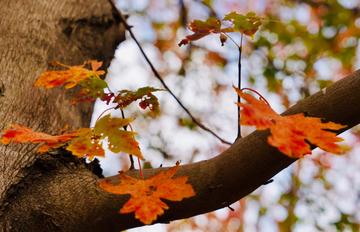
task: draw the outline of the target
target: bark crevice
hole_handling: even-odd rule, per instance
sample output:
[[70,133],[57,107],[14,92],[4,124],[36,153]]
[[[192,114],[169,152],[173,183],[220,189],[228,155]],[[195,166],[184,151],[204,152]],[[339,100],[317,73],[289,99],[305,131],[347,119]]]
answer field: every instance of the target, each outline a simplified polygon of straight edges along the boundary
[[88,169],[92,172],[95,170],[98,177],[103,177],[98,171],[100,167],[98,162],[90,163],[86,163],[84,159],[79,159],[66,150],[56,150],[53,154],[49,153],[40,155],[33,163],[22,170],[24,174],[19,182],[13,185],[9,189],[6,193],[3,203],[0,206],[0,218],[6,211],[7,207],[20,195],[22,191],[30,186],[35,183],[37,179],[45,175],[50,175],[61,167],[65,167],[69,169],[69,173],[74,168],[84,167]]

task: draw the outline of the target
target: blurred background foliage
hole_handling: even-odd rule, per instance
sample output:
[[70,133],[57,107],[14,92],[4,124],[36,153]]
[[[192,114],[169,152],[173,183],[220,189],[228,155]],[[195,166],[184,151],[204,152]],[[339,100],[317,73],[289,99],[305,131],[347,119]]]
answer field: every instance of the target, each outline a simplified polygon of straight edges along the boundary
[[[243,87],[250,87],[262,93],[276,111],[281,112],[303,98],[314,93],[359,68],[360,4],[357,0],[170,0],[119,0],[116,6],[129,16],[128,22],[152,61],[170,87],[198,119],[230,142],[236,138],[237,113],[235,103],[236,95],[231,86],[237,82],[237,72],[238,52],[236,46],[228,41],[223,47],[216,34],[178,48],[178,42],[191,32],[187,28],[188,23],[195,19],[205,20],[209,17],[223,18],[225,14],[234,11],[241,13],[253,11],[263,18],[263,24],[254,37],[244,37],[242,60]],[[360,154],[360,128],[355,128],[350,132],[342,134],[350,151],[341,156],[334,156],[316,149],[312,155],[297,162],[276,176],[273,182],[260,188],[250,195],[227,208],[192,218],[173,222],[169,225],[158,225],[142,229],[147,231],[360,231]],[[187,163],[211,158],[228,147],[197,127],[166,92],[155,93],[160,99],[161,115],[154,120],[135,109],[129,109],[124,113],[137,118],[134,125],[147,161],[143,163],[144,168],[172,165],[178,160]],[[133,89],[148,85],[161,88],[160,84],[153,76],[133,42],[130,38],[119,46],[107,78],[111,88],[118,90],[126,88]],[[110,156],[107,160],[102,160],[107,175],[129,166],[127,157]],[[243,128],[243,137],[252,132],[253,128]],[[240,35],[233,33],[233,39],[240,42]],[[95,112],[101,112],[102,105],[98,102]]]

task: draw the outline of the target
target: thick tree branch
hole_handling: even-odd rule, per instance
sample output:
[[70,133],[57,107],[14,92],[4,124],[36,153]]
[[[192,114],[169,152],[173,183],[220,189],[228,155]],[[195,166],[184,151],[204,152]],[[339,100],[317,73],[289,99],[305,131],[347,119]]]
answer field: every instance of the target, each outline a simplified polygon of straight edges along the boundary
[[[35,179],[24,190],[20,192],[10,207],[12,217],[21,228],[34,228],[32,222],[37,221],[40,215],[54,224],[45,224],[54,231],[114,231],[141,226],[140,222],[134,218],[133,214],[118,214],[118,211],[129,197],[108,194],[98,187],[97,178],[79,165],[69,165],[56,161],[57,165],[49,167],[40,162],[36,167],[47,167],[47,175]],[[247,195],[292,163],[294,159],[287,158],[276,149],[268,145],[266,141],[269,132],[257,131],[247,136],[238,140],[227,150],[213,159],[181,166],[177,175],[187,175],[196,192],[196,196],[177,203],[169,203],[170,207],[157,222],[165,223],[173,220],[185,218],[215,210],[227,206],[232,203]],[[304,112],[308,115],[319,117],[339,123],[346,124],[350,128],[360,123],[360,107],[356,107],[360,99],[360,70],[339,81],[330,87],[299,102],[283,114],[291,114]],[[145,170],[145,175],[149,176],[165,168]],[[114,182],[119,181],[118,176],[107,178]],[[137,175],[136,171],[132,171],[132,175]]]
[[[164,222],[189,217],[208,212],[227,206],[247,195],[296,160],[285,156],[265,142],[269,132],[264,132],[256,131],[248,136],[237,141],[226,151],[212,159],[192,164],[182,166],[177,175],[184,175],[189,176],[189,181],[194,187],[197,194],[196,196],[179,203],[173,203],[170,208],[157,222]],[[346,125],[350,128],[360,123],[360,107],[357,106],[360,101],[360,71],[356,71],[355,73],[337,82],[331,86],[299,102],[284,113],[286,115],[304,112],[309,116],[320,117],[332,121]],[[132,215],[118,215],[113,218],[113,222],[119,225],[121,229],[129,228],[142,225],[141,223],[134,219]],[[115,197],[113,204],[117,204],[121,206],[127,198],[123,197]],[[145,170],[145,173],[149,175],[158,170]],[[118,175],[108,179],[118,181]]]

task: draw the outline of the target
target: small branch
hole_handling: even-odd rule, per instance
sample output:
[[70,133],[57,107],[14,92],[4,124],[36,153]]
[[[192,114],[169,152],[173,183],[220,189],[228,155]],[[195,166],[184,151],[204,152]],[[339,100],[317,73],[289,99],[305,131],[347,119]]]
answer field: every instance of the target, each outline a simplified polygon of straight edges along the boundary
[[123,24],[125,28],[129,33],[131,37],[134,41],[138,47],[143,56],[150,67],[153,73],[163,86],[170,94],[176,101],[184,111],[185,111],[195,124],[196,124],[202,129],[208,132],[214,136],[218,139],[223,143],[230,145],[232,144],[222,138],[210,129],[204,125],[197,119],[192,115],[192,114],[180,100],[167,85],[146,54],[141,45],[134,34],[131,29],[131,26],[128,25],[126,20],[120,11],[115,6],[112,0],[108,0],[114,8],[117,9],[119,14],[120,20]]
[[[242,66],[241,62],[242,50],[243,34],[241,32],[240,46],[238,48],[239,53],[238,64],[238,89],[241,89],[241,74]],[[240,113],[240,105],[237,106],[238,119],[237,126],[238,124],[237,139],[242,138],[241,134]],[[237,97],[237,102],[240,103],[241,103],[241,99],[239,95]]]

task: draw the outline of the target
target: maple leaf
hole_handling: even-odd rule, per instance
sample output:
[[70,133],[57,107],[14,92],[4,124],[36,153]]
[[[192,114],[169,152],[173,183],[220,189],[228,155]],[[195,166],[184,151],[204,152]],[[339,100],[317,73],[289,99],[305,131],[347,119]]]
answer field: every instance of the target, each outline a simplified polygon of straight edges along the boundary
[[82,81],[78,84],[81,86],[80,90],[76,93],[72,101],[73,105],[79,102],[90,101],[90,102],[96,100],[96,98],[100,98],[102,100],[106,101],[107,105],[111,101],[106,99],[110,96],[110,100],[112,98],[113,94],[114,93],[106,93],[105,94],[104,89],[108,87],[107,83],[103,80],[99,78],[91,77],[90,78],[84,81]]
[[240,90],[238,88],[234,87],[234,88],[239,96],[248,102],[248,104],[244,104],[242,103],[238,104],[242,107],[241,114],[241,121],[240,123],[244,125],[256,125],[258,130],[259,129],[266,129],[272,126],[273,125],[273,121],[277,119],[282,116],[279,115],[268,106],[265,102],[266,101],[260,101],[248,94],[244,93]]
[[[72,88],[78,85],[80,86],[80,90],[76,93],[72,100],[72,104],[75,104],[79,102],[89,101],[93,101],[97,98],[104,100],[108,104],[110,100],[113,95],[112,93],[105,93],[103,89],[108,88],[107,83],[99,77],[105,73],[105,72],[101,70],[97,70],[101,67],[102,63],[94,60],[86,61],[83,65],[73,66],[69,66],[62,64],[58,62],[54,62],[54,65],[61,66],[67,68],[67,70],[55,71],[49,71],[45,72],[39,76],[35,83],[35,86],[47,88],[47,89],[62,86],[64,85],[66,89]],[[85,68],[84,66],[90,63],[91,70]]]
[[123,109],[133,102],[140,99],[139,106],[143,109],[149,108],[150,110],[150,116],[154,117],[159,115],[160,111],[159,103],[157,98],[156,96],[152,94],[152,92],[161,91],[162,91],[162,89],[158,89],[151,87],[143,87],[135,91],[125,90],[121,90],[115,98],[113,102],[118,104],[117,107]]
[[262,24],[261,19],[261,18],[257,16],[254,12],[249,12],[245,15],[240,14],[236,12],[232,12],[226,15],[225,14],[224,20],[227,20],[232,22],[234,26],[234,28],[233,26],[234,31],[239,31],[244,34],[249,36],[253,36]]
[[[180,46],[185,45],[192,41],[198,40],[212,33],[216,34],[219,33],[231,32],[234,30],[230,28],[225,28],[221,29],[221,21],[218,19],[211,17],[205,21],[199,20],[195,20],[191,22],[188,26],[188,27],[194,34],[189,35],[184,38],[186,39],[181,40],[179,44],[178,45]],[[225,42],[226,39],[222,36],[220,39],[222,43]]]
[[109,115],[106,115],[98,120],[95,125],[94,129],[94,133],[99,136],[103,140],[107,138],[108,142],[108,146],[110,150],[116,153],[120,152],[124,152],[130,154],[135,155],[141,159],[143,159],[143,157],[139,147],[139,145],[135,138],[136,133],[119,129],[124,127],[134,120],[130,118],[113,118]]
[[45,143],[37,150],[42,153],[47,151],[52,148],[57,148],[63,145],[67,142],[78,136],[78,132],[77,131],[61,135],[53,136],[45,133],[39,132],[35,132],[31,129],[27,127],[16,124],[13,124],[7,129],[3,132],[1,139],[1,143],[8,144],[12,142],[17,143]]
[[160,199],[164,199],[174,201],[180,201],[186,198],[193,197],[195,193],[191,185],[186,183],[188,178],[189,177],[184,176],[173,178],[179,166],[178,165],[165,171],[163,171],[147,179],[138,179],[128,176],[123,173],[120,173],[120,183],[116,185],[111,184],[109,181],[104,181],[100,182],[100,186],[106,191],[115,194],[130,194],[131,198],[123,206],[120,211],[120,213],[128,213],[135,212],[135,217],[145,224],[151,224],[158,216],[163,214],[165,210],[170,207]]
[[287,116],[282,116],[273,111],[270,106],[264,102],[266,101],[258,100],[249,94],[244,93],[235,87],[234,88],[239,96],[246,100],[247,103],[238,103],[238,105],[242,107],[240,121],[241,125],[247,125],[256,126],[257,129],[261,130],[270,129],[271,134],[268,138],[268,143],[273,146],[278,148],[283,153],[290,157],[296,158],[300,158],[307,154],[311,154],[311,144],[315,145],[324,150],[332,153],[339,154],[343,152],[343,149],[335,143],[344,140],[338,137],[334,133],[327,130],[337,130],[347,127],[345,126],[331,122],[323,123],[320,118],[310,117],[306,117],[302,114],[298,114]]
[[[56,62],[53,64],[67,68],[67,70],[53,71],[47,71],[41,74],[36,81],[35,84],[36,87],[43,87],[48,89],[64,85],[66,89],[72,88],[84,81],[90,78],[95,78],[100,79],[100,75],[103,75],[105,72],[102,70],[97,70],[101,67],[102,63],[94,60],[86,61],[83,65],[74,66],[70,66],[66,65]],[[90,64],[92,69],[90,70],[83,67],[87,64]]]
[[96,156],[101,157],[105,155],[104,149],[102,148],[99,136],[94,133],[92,129],[88,128],[83,128],[78,130],[78,137],[72,140],[69,144],[66,149],[71,152],[72,152],[72,154],[80,158],[82,158],[85,156],[91,160]]

